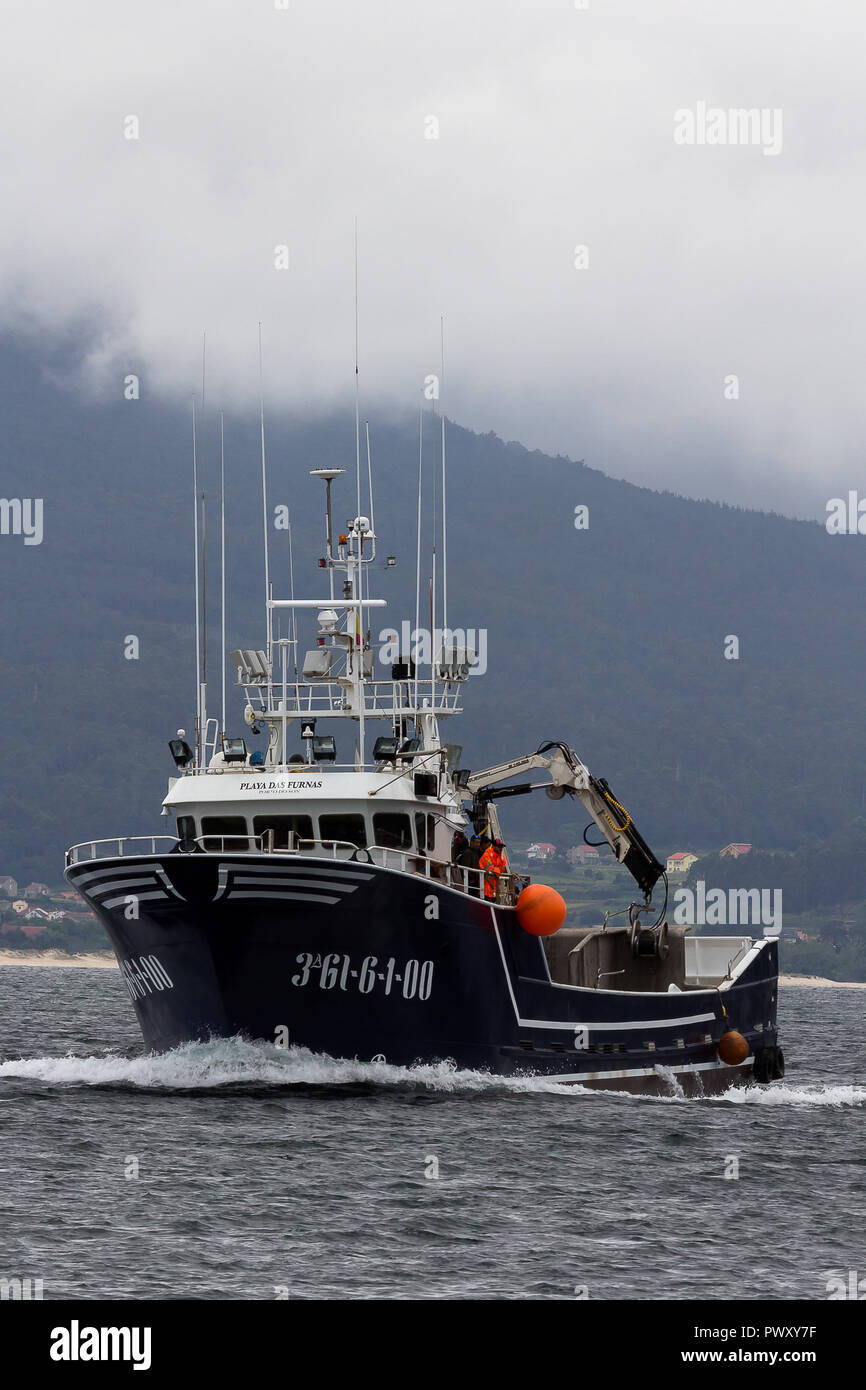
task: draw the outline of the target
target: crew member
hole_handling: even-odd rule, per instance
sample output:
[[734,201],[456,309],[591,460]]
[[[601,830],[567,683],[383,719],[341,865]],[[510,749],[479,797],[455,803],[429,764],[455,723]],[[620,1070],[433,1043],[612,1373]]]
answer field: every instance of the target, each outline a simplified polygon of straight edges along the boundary
[[484,887],[485,899],[492,901],[497,898],[499,881],[502,875],[508,873],[508,867],[504,852],[504,842],[500,839],[494,839],[480,859],[480,868],[485,872]]
[[482,852],[481,838],[474,833],[458,856],[456,862],[461,869],[471,871],[467,874],[469,891],[476,897],[481,897],[480,886],[479,869]]

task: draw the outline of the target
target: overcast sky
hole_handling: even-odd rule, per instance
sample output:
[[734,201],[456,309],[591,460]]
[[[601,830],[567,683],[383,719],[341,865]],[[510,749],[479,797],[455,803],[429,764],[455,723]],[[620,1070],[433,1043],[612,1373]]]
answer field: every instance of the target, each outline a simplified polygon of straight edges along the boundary
[[[142,392],[189,395],[201,378],[201,333],[207,330],[208,396],[228,407],[257,399],[257,321],[262,320],[268,405],[304,412],[351,402],[353,355],[353,219],[359,224],[361,380],[365,412],[418,408],[426,375],[439,371],[439,316],[445,319],[445,411],[463,424],[576,458],[630,481],[801,515],[824,516],[826,498],[866,485],[864,468],[866,68],[864,0],[589,0],[585,11],[567,0],[289,0],[284,10],[271,0],[3,0],[0,100],[3,121],[0,322],[8,330],[70,337],[80,351],[82,380],[120,395],[125,371],[142,369]],[[710,108],[780,111],[773,143],[690,145],[675,142],[676,111]],[[288,246],[289,270],[275,269],[275,246]],[[738,377],[739,399],[725,399],[727,377]],[[588,247],[588,266],[575,269],[575,246]]]

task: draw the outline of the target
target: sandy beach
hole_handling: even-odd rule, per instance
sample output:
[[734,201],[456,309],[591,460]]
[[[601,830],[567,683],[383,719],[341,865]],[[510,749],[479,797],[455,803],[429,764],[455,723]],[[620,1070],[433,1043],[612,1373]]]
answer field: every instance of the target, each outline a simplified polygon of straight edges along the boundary
[[791,975],[781,974],[779,978],[779,984],[787,986],[822,987],[866,989],[866,982],[844,982],[831,980],[823,977],[804,975]]
[[7,950],[0,950],[0,965],[81,968],[117,968],[116,959],[111,951],[70,954],[57,950]]

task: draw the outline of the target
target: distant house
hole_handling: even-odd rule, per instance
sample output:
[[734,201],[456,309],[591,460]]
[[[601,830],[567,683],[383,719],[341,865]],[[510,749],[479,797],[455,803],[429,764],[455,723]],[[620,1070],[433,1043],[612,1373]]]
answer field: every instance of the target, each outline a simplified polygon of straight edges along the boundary
[[597,848],[583,844],[573,847],[566,852],[566,857],[572,864],[589,863],[594,863],[599,861],[599,852]]
[[667,857],[666,864],[667,873],[683,873],[688,871],[695,862],[697,862],[698,856],[691,852],[685,851],[680,851],[672,854]]
[[753,845],[746,843],[732,843],[723,848],[719,853],[721,858],[727,856],[737,858],[747,854],[751,851]]
[[29,903],[25,900],[24,899],[13,901],[12,908],[16,914],[21,915],[29,911]]
[[542,862],[551,858],[556,854],[556,845],[546,842],[537,842],[529,845],[527,852],[527,858],[532,861]]
[[16,879],[10,876],[2,876],[0,879],[0,892],[10,897],[15,898],[18,893],[18,887]]
[[29,938],[34,938],[46,930],[45,923],[32,923],[28,922],[22,925],[21,930],[22,934]]
[[25,896],[28,898],[43,896],[50,896],[50,889],[44,883],[38,882],[33,882],[25,887],[23,891]]

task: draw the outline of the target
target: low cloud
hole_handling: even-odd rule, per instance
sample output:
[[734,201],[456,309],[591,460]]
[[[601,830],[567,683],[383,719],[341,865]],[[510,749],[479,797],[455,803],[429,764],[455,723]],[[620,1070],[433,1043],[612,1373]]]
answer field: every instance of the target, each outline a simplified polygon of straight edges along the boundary
[[[445,316],[445,410],[466,425],[578,458],[635,482],[823,518],[826,500],[858,485],[863,432],[864,278],[859,232],[866,140],[861,64],[863,21],[860,3],[709,3],[556,3],[348,0],[241,3],[93,3],[80,9],[19,3],[8,8],[0,64],[5,218],[0,229],[0,327],[50,341],[82,324],[76,377],[81,389],[121,394],[124,374],[138,371],[145,394],[187,395],[200,384],[202,331],[206,331],[208,393],[230,410],[258,399],[257,322],[262,321],[269,407],[319,411],[351,399],[353,376],[353,222],[359,223],[361,371],[365,404],[372,410],[419,406],[426,377],[440,371],[440,316]],[[782,112],[784,141],[770,159],[759,144],[682,144],[675,139],[676,113],[709,108]]]

